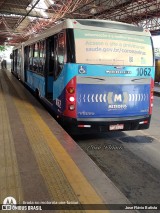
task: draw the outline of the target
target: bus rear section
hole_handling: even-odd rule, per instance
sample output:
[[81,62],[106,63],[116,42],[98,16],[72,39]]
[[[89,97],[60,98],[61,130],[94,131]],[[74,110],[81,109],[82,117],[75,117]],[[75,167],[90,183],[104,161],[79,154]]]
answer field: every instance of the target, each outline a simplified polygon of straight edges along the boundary
[[[70,124],[69,128],[71,128],[75,131],[90,132],[90,131],[94,132],[121,131],[132,130],[145,129],[149,128],[152,111],[153,103],[153,91],[154,81],[149,77],[144,77],[130,76],[131,74],[125,74],[129,76],[115,76],[113,73],[123,72],[124,73],[128,73],[128,69],[124,66],[124,70],[118,71],[114,67],[114,70],[107,72],[109,67],[101,66],[100,65],[95,68],[101,73],[104,71],[104,75],[98,76],[86,76],[78,75],[72,79],[69,83],[66,88],[66,103],[67,111],[65,111],[65,116],[67,123],[67,125]],[[90,69],[94,70],[95,66],[89,65],[83,69]],[[137,73],[137,68],[132,68],[132,75]],[[149,73],[151,68],[149,68]]]
[[[121,131],[130,130],[145,129],[149,128],[150,120],[152,112],[153,100],[154,72],[154,67],[153,50],[151,37],[149,32],[135,26],[115,23],[104,22],[95,20],[91,23],[86,20],[81,21],[77,21],[75,29],[73,30],[75,45],[75,62],[74,67],[75,75],[73,79],[75,90],[73,102],[74,108],[71,114],[68,111],[68,121],[72,121],[73,126],[80,130],[84,130],[88,132],[90,130],[103,132],[108,131],[120,130]],[[63,113],[67,118],[67,112]],[[88,24],[92,24],[90,28]]]

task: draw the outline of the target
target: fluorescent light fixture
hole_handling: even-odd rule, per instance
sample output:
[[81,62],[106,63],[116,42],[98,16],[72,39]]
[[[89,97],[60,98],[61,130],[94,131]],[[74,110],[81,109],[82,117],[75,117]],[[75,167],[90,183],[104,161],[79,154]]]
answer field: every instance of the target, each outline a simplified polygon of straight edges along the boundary
[[94,15],[94,14],[98,13],[97,12],[96,8],[92,7],[94,8],[91,8],[90,13]]

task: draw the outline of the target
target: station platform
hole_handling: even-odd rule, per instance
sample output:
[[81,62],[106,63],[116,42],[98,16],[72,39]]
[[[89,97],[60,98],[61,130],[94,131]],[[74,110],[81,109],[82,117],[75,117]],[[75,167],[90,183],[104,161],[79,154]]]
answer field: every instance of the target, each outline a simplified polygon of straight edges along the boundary
[[154,88],[154,95],[160,96],[160,83],[155,83]]
[[[95,164],[89,157],[63,129],[44,108],[32,95],[24,86],[21,82],[16,79],[8,70],[0,70],[0,159],[0,204],[4,204],[5,197],[13,197],[16,201],[18,205],[33,204],[31,205],[47,204],[49,209],[45,206],[43,212],[84,212],[99,213],[104,212],[119,213],[124,212],[124,210],[113,210],[119,207],[115,204],[119,204],[130,205],[129,201],[116,187],[111,181]],[[66,204],[69,206],[61,209],[61,204]],[[135,210],[127,210],[128,213],[139,212]],[[107,206],[108,204],[114,204],[111,209]],[[71,204],[79,205],[79,210]],[[56,207],[48,204],[60,204]],[[22,212],[17,210],[16,212]]]

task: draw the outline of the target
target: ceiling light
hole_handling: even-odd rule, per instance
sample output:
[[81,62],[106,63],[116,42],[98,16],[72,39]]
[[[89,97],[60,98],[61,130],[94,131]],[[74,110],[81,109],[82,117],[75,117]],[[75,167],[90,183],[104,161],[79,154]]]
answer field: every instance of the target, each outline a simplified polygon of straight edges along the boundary
[[93,7],[92,9],[91,7],[90,13],[94,15],[95,13],[96,15],[97,11],[95,7]]

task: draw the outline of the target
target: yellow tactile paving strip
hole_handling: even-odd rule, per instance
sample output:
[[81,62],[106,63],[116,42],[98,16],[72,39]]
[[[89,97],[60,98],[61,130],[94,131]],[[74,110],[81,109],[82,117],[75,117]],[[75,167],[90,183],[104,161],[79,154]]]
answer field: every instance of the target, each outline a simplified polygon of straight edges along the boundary
[[18,201],[16,202],[22,203],[23,199],[23,192],[21,184],[19,171],[18,168],[16,154],[15,150],[14,143],[10,126],[7,109],[6,105],[2,88],[1,81],[0,83],[0,166],[0,199],[1,201],[5,198],[11,195]]
[[[99,204],[103,203],[102,199],[99,196],[91,186],[74,162],[53,134],[47,125],[43,120],[36,110],[28,101],[26,97],[19,88],[15,84],[15,88],[18,94],[22,98],[14,98],[13,100],[25,129],[26,134],[29,140],[38,164],[39,168],[47,186],[53,200],[51,201],[78,201],[83,204]],[[89,212],[104,212],[99,210],[97,211],[92,210]],[[76,212],[75,209],[73,212]],[[108,212],[106,209],[105,212]],[[83,211],[76,211],[81,212]]]

